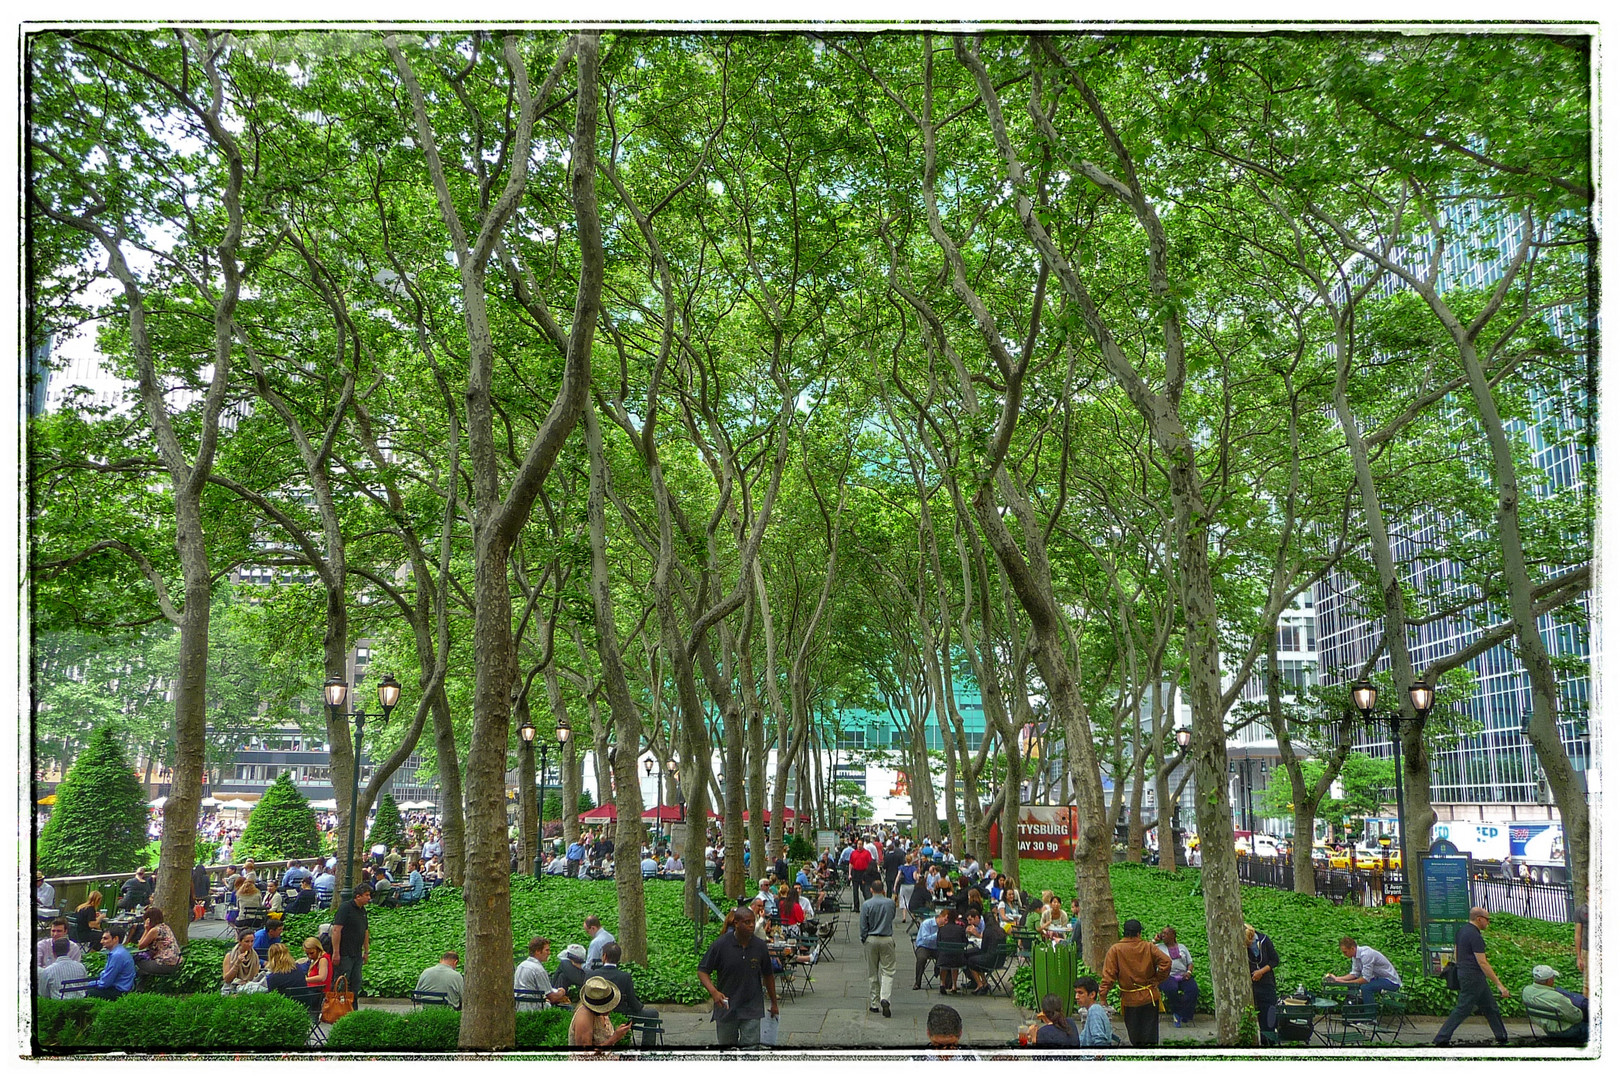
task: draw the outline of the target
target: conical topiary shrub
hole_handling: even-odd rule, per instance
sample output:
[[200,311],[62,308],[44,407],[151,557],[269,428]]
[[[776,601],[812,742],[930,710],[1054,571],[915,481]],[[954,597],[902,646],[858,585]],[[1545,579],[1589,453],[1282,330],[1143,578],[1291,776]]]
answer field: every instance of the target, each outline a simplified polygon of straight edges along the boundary
[[110,726],[96,729],[57,789],[54,812],[40,833],[38,844],[39,869],[48,875],[128,874],[144,863],[143,852],[146,842],[147,799]]
[[268,789],[252,811],[241,838],[233,848],[232,859],[238,862],[247,858],[270,860],[289,858],[311,858],[319,854],[320,842],[315,816],[306,799],[297,789],[288,773],[282,773]]
[[[366,841],[367,850],[381,842],[391,849],[397,846],[403,848],[406,843],[404,828],[398,807],[390,792],[385,791],[380,798],[371,831]],[[356,855],[363,858],[363,852]]]

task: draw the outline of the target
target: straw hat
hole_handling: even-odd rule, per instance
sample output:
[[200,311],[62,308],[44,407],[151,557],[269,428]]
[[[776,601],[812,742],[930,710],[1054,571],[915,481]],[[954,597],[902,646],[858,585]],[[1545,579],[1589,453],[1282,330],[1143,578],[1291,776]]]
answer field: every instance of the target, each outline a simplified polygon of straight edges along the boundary
[[593,976],[584,983],[581,994],[581,1002],[590,1011],[601,1014],[608,1014],[619,1005],[621,996],[619,989],[610,981],[600,976]]

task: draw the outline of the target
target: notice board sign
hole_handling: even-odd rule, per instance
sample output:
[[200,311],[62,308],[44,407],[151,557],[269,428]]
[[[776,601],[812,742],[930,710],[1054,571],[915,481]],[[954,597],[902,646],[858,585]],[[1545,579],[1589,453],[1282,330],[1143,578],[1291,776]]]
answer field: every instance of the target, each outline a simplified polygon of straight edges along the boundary
[[[1072,861],[1078,834],[1078,810],[1072,806],[1020,806],[1018,812],[1018,850],[1020,858]],[[991,852],[1000,853],[999,820],[991,823],[989,838]]]
[[1468,862],[1466,858],[1429,855],[1422,859],[1422,874],[1424,886],[1423,924],[1425,945],[1430,949],[1454,947],[1457,928],[1468,921],[1471,901],[1468,873]]

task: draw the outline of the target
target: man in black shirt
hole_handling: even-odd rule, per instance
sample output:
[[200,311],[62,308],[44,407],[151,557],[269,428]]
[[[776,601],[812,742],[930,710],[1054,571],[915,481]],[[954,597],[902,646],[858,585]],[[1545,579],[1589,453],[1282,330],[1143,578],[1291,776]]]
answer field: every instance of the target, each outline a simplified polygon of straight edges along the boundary
[[1489,964],[1482,933],[1488,926],[1490,917],[1485,908],[1475,907],[1470,910],[1469,923],[1458,928],[1455,943],[1455,959],[1459,984],[1457,1005],[1435,1036],[1434,1046],[1447,1046],[1458,1027],[1477,1010],[1485,1016],[1499,1045],[1507,1045],[1508,1035],[1496,1003],[1492,997],[1488,980],[1494,983],[1503,999],[1510,997],[1508,990]]
[[[710,996],[717,1028],[717,1043],[723,1047],[757,1048],[760,1044],[760,1022],[764,1014],[761,987],[768,991],[770,1016],[777,1017],[779,1008],[769,954],[763,942],[754,936],[755,916],[748,907],[735,909],[732,917],[734,932],[722,934],[709,948],[698,967],[698,978]],[[710,975],[718,975],[718,989]]]
[[362,967],[369,955],[369,923],[365,909],[372,899],[372,888],[363,878],[355,887],[353,899],[342,903],[335,914],[332,925],[332,952],[335,958],[333,977],[334,988],[339,977],[347,978],[347,989],[358,997],[361,992]]
[[117,907],[121,910],[130,910],[148,903],[155,887],[155,882],[147,876],[145,866],[136,869],[135,876],[125,881],[121,889],[121,895]]

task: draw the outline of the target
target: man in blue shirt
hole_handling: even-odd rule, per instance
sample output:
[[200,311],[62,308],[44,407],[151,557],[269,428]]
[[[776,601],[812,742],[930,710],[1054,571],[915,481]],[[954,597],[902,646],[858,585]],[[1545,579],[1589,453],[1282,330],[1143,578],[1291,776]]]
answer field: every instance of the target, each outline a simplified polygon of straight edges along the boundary
[[421,858],[416,858],[411,865],[407,887],[398,893],[397,900],[402,904],[418,902],[426,896],[426,886],[422,871],[422,865]]
[[948,917],[948,912],[942,910],[932,919],[921,919],[914,945],[916,964],[913,990],[923,990],[922,982],[927,964],[936,958],[937,952],[938,929]]
[[114,1000],[133,989],[136,976],[134,962],[123,942],[122,929],[108,928],[102,933],[102,947],[107,953],[106,963],[96,985],[87,990],[87,996],[109,1000]]
[[569,878],[575,878],[578,874],[579,868],[585,857],[585,846],[578,838],[575,841],[568,845],[566,853],[568,866],[567,870]]
[[269,919],[265,926],[259,929],[254,936],[253,943],[255,950],[266,950],[272,945],[282,942],[283,926],[282,919]]
[[291,860],[283,876],[280,884],[284,889],[296,890],[302,880],[311,877],[310,871],[301,866],[297,860]]
[[1119,1041],[1112,1028],[1106,1009],[1099,1001],[1100,984],[1094,976],[1081,976],[1073,983],[1077,1008],[1077,1019],[1083,1019],[1078,1043],[1082,1047],[1111,1047],[1119,1045]]

